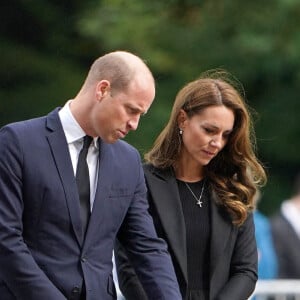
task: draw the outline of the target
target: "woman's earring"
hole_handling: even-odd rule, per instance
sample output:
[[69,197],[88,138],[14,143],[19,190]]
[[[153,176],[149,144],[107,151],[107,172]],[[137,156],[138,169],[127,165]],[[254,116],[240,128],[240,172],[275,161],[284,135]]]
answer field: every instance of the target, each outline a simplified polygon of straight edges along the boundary
[[183,131],[180,127],[179,132],[179,134],[182,135],[183,133]]

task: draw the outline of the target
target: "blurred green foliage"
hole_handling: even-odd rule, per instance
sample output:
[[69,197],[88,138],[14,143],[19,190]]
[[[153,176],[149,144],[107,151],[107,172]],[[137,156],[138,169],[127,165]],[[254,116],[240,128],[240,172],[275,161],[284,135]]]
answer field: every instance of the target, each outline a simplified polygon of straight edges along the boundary
[[119,49],[128,50],[137,54],[146,60],[154,74],[157,86],[157,97],[148,114],[142,118],[138,131],[130,134],[127,140],[139,149],[142,155],[151,145],[155,138],[167,121],[176,93],[183,85],[199,76],[203,71],[220,67],[229,71],[241,81],[244,87],[249,105],[258,112],[255,122],[258,156],[265,165],[269,176],[269,182],[264,189],[260,209],[267,214],[273,213],[283,199],[290,196],[293,176],[300,170],[300,130],[298,114],[300,107],[298,97],[300,90],[300,32],[297,28],[300,24],[300,2],[295,0],[272,0],[243,2],[238,0],[208,1],[184,0],[129,0],[90,0],[82,1],[52,0],[46,1],[13,0],[1,4],[0,14],[2,22],[0,30],[1,59],[0,124],[44,114],[74,96],[80,87],[90,64],[97,57],[106,52]]

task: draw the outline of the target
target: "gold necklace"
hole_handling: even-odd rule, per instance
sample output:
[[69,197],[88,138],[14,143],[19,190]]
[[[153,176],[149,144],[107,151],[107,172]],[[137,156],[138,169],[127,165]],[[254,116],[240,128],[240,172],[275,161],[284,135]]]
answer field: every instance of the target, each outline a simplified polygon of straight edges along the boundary
[[205,183],[205,182],[204,180],[201,191],[199,198],[196,197],[196,196],[189,185],[188,186],[187,182],[184,182],[186,186],[191,193],[193,197],[194,197],[196,201],[196,205],[199,205],[199,207],[202,207],[202,203],[204,202],[201,201],[204,189]]

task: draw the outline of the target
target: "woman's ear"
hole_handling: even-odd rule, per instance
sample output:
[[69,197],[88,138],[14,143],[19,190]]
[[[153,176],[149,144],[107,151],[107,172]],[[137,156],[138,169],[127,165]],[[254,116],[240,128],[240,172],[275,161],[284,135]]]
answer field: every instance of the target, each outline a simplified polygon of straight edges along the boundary
[[177,119],[177,123],[179,128],[182,129],[184,129],[185,125],[185,121],[187,120],[187,116],[186,112],[182,109],[180,109]]

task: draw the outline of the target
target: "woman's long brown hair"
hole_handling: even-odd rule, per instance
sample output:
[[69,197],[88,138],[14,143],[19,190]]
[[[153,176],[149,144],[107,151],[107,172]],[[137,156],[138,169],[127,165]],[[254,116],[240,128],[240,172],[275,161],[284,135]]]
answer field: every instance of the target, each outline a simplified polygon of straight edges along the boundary
[[199,113],[204,109],[211,106],[225,106],[233,111],[235,116],[234,127],[226,145],[220,152],[205,168],[205,175],[211,184],[211,186],[218,196],[221,205],[225,206],[231,215],[234,224],[241,225],[245,220],[249,211],[253,210],[255,206],[255,195],[258,188],[266,183],[266,175],[262,165],[255,155],[256,143],[250,110],[238,89],[234,87],[232,83],[227,80],[229,72],[219,71],[204,76],[187,84],[177,94],[169,120],[166,126],[158,136],[151,150],[145,154],[145,161],[152,163],[155,167],[162,168],[173,167],[178,159],[182,143],[177,122],[177,117],[181,109],[185,111],[189,117]]

